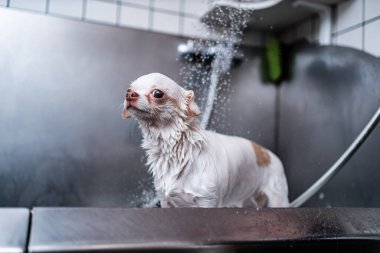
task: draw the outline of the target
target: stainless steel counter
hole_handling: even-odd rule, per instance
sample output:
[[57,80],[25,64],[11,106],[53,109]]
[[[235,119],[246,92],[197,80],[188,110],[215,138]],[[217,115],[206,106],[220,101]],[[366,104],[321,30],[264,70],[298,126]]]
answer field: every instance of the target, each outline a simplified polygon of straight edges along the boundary
[[20,208],[0,208],[0,253],[16,253],[23,252],[26,248],[28,230],[30,213],[28,209]]
[[256,250],[255,252],[354,252],[376,252],[380,250],[380,209],[263,209],[259,210],[255,209],[110,209],[88,208],[35,208],[33,212],[33,218],[30,243],[29,248],[30,252],[126,252],[140,250],[144,251],[203,252],[246,252]]

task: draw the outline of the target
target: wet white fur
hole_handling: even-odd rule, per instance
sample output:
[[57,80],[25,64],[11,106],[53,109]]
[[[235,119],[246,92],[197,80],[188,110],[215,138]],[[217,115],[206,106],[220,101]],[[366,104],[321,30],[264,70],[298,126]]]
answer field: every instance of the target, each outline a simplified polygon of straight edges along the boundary
[[[127,117],[131,115],[138,120],[143,134],[142,147],[146,150],[148,170],[153,174],[155,188],[163,207],[230,207],[259,206],[254,197],[259,193],[263,193],[268,197],[268,207],[288,207],[288,188],[282,164],[278,158],[271,152],[266,150],[269,154],[271,163],[263,168],[258,166],[255,153],[251,142],[243,138],[228,136],[201,129],[196,118],[199,112],[194,100],[193,92],[185,90],[168,77],[157,73],[152,73],[139,78],[130,85],[131,89],[140,95],[135,106],[143,111],[132,108],[127,109],[128,101],[124,102],[123,116]],[[149,104],[148,97],[151,91],[156,88],[164,91],[166,96],[174,99],[178,103],[167,102],[161,105]]]

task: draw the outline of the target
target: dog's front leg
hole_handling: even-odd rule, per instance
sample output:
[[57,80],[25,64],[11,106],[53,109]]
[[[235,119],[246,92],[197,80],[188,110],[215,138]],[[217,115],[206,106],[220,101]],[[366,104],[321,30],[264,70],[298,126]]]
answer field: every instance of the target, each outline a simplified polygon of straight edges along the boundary
[[197,207],[196,201],[196,197],[191,194],[182,192],[180,193],[170,193],[169,196],[161,200],[161,207],[166,208],[171,208],[176,207],[174,208],[193,207]]
[[214,208],[218,207],[218,201],[216,197],[210,196],[204,196],[200,197],[196,197],[196,199],[197,207],[206,208]]
[[181,192],[183,193],[172,193],[166,198],[162,200],[161,201],[161,207],[164,208],[174,208],[172,207],[179,208],[189,207],[196,208],[194,207],[210,208],[217,207],[217,199],[211,196],[206,196],[198,197],[193,195],[189,193],[185,193]]

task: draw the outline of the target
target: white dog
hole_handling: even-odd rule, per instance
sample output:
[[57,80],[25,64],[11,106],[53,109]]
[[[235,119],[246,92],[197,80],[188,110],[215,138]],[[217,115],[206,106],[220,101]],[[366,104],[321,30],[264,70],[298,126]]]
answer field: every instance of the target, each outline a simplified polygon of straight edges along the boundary
[[168,77],[158,73],[152,73],[139,78],[132,83],[127,91],[122,114],[123,118],[128,118],[131,114],[139,122],[143,135],[142,147],[147,151],[147,164],[154,178],[154,185],[162,207],[245,207],[249,206],[262,207],[288,207],[288,187],[282,164],[278,158],[271,152],[255,143],[243,138],[227,136],[205,130],[200,128],[197,118],[200,112],[194,100],[194,91],[184,89]]

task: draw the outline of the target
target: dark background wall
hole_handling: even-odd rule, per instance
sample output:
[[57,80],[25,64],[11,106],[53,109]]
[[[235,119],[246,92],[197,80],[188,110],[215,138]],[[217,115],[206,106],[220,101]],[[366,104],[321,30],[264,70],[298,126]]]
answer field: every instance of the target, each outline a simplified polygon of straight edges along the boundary
[[125,91],[128,83],[143,74],[155,71],[164,73],[178,80],[179,66],[176,60],[176,48],[181,39],[163,35],[70,21],[26,13],[1,9],[0,14],[0,88],[0,205],[5,206],[62,205],[79,206],[136,206],[143,202],[142,192],[148,195],[152,192],[149,176],[143,166],[143,154],[140,148],[140,132],[135,122],[121,120],[120,113]]
[[[141,206],[154,196],[151,181],[144,165],[144,156],[140,146],[141,137],[139,128],[133,120],[123,121],[120,117],[121,105],[127,84],[139,76],[151,72],[161,72],[182,83],[180,73],[182,65],[176,58],[176,46],[187,39],[153,33],[70,21],[20,12],[0,9],[0,206]],[[379,104],[380,89],[377,83],[379,64],[377,59],[350,49],[327,48],[299,50],[292,62],[293,78],[278,90],[272,85],[262,83],[260,74],[262,53],[259,49],[243,48],[247,60],[231,71],[231,89],[222,89],[215,106],[210,128],[223,133],[233,134],[249,138],[277,151],[285,166],[289,181],[291,198],[296,197],[324,172],[346,148],[364,125]],[[380,158],[376,157],[380,145],[378,129],[346,169],[323,190],[323,194],[309,202],[309,206],[380,206],[378,185]],[[201,84],[197,84],[195,92],[199,100],[205,95]],[[276,91],[280,110],[276,119]],[[274,140],[277,132],[279,143]]]
[[[292,52],[294,56],[291,60],[292,68],[292,79],[281,86],[280,92],[279,131],[279,155],[285,165],[290,186],[290,196],[292,200],[299,195],[325,172],[349,146],[368,122],[380,105],[380,60],[370,55],[350,48],[334,47],[305,47]],[[337,176],[315,197],[307,203],[307,206],[380,206],[380,158],[379,154],[380,146],[380,127],[377,127],[368,140]]]

